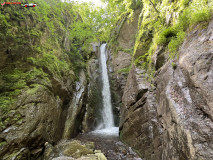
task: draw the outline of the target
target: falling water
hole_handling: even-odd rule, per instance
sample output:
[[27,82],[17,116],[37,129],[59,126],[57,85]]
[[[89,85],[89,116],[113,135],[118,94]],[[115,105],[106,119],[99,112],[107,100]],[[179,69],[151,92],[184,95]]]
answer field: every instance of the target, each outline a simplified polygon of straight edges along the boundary
[[100,59],[101,59],[102,78],[103,85],[102,94],[103,102],[103,106],[102,115],[104,128],[107,128],[114,127],[114,122],[112,110],[111,98],[110,89],[109,81],[108,76],[106,61],[106,44],[102,44],[100,49],[101,51]]
[[119,128],[114,126],[114,122],[112,108],[111,99],[110,88],[107,69],[106,58],[106,44],[102,44],[100,48],[101,53],[100,58],[101,67],[102,71],[102,78],[103,86],[102,90],[103,106],[102,112],[101,114],[103,121],[94,131],[84,134],[79,134],[77,138],[81,141],[89,142],[88,141],[94,142],[97,149],[101,150],[107,158],[107,159],[112,160],[116,159],[121,160],[119,159],[137,160],[141,160],[131,148],[125,145],[121,142],[119,140]]
[[96,131],[93,132],[97,133],[100,133],[112,135],[113,133],[114,135],[118,134],[118,128],[114,126],[114,121],[112,109],[111,98],[109,81],[107,69],[106,58],[106,44],[102,44],[100,48],[101,53],[100,54],[100,58],[102,73],[102,80],[103,84],[102,93],[103,103],[103,107],[101,115],[103,120],[102,124],[99,125]]

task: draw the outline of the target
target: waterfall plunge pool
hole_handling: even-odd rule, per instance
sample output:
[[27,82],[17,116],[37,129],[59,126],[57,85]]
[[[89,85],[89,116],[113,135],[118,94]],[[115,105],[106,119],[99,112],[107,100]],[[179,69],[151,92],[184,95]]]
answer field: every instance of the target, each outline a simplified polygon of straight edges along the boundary
[[109,127],[107,128],[99,129],[91,132],[88,134],[96,135],[109,136],[113,136],[118,137],[119,132],[119,128],[117,127]]

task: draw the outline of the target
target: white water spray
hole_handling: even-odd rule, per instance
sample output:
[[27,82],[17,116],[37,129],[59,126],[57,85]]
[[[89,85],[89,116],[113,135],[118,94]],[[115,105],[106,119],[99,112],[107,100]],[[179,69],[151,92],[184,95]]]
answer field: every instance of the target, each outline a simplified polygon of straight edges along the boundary
[[110,89],[109,81],[108,76],[106,61],[106,44],[102,44],[100,49],[101,51],[100,59],[101,59],[102,78],[103,85],[102,94],[103,102],[103,106],[102,115],[104,128],[107,128],[114,127],[114,120],[112,110],[111,98]]

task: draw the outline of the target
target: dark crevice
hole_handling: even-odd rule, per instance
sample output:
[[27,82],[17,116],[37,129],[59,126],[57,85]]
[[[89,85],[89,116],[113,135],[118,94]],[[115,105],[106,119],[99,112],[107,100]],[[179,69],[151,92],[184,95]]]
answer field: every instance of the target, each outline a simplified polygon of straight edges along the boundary
[[140,108],[142,108],[146,102],[147,101],[143,101],[142,104],[139,105],[134,108],[133,112],[134,112]]
[[147,89],[142,89],[138,94],[136,98],[136,102],[140,100],[144,94],[149,90]]
[[[135,105],[143,96],[148,90],[149,89],[141,89],[143,90],[139,91],[136,97],[136,101],[133,102],[129,105],[131,106]],[[145,99],[146,99],[146,98],[145,97]],[[144,100],[143,99],[143,101],[144,101]]]

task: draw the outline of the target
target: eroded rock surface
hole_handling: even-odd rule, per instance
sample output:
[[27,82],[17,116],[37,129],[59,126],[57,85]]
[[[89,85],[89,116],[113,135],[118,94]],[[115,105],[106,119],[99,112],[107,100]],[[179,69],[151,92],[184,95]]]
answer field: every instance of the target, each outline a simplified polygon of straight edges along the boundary
[[102,151],[95,150],[95,147],[93,142],[88,142],[84,144],[79,141],[75,140],[71,140],[73,141],[62,141],[57,145],[53,147],[52,145],[47,142],[45,144],[45,148],[43,160],[73,160],[75,159],[80,160],[106,160],[106,158],[103,153],[100,152]]
[[[120,108],[122,104],[122,97],[127,80],[127,78],[129,71],[131,67],[132,59],[131,53],[133,52],[133,49],[135,41],[135,37],[138,30],[138,22],[140,11],[140,9],[138,9],[134,12],[133,16],[133,20],[128,21],[127,18],[123,18],[122,20],[115,29],[116,35],[117,35],[118,45],[118,52],[117,50],[115,54],[115,51],[110,49],[108,51],[108,66],[110,81],[112,97],[112,101],[114,107],[115,105],[114,111],[114,115],[118,115]],[[116,124],[118,124],[118,120],[116,120]]]
[[[95,57],[94,57],[89,60],[88,65],[87,71],[89,79],[87,96],[87,100],[86,109],[82,124],[82,128],[83,132],[87,132],[93,130],[100,122],[101,117],[100,112],[101,114],[100,110],[102,107],[102,102],[101,83],[101,79],[99,67],[99,62],[97,58]],[[96,54],[100,53],[97,50]]]
[[137,11],[136,9],[132,18],[133,18],[132,22],[131,20],[126,20],[122,26],[119,33],[118,40],[120,47],[125,48],[132,48],[134,46],[135,38],[135,34],[137,33],[138,25],[138,20],[140,19],[138,19],[140,12],[141,14],[141,9],[137,9]]
[[[52,78],[50,83],[46,86],[42,85],[37,85],[37,87],[30,90],[28,89],[23,90],[17,101],[12,108],[13,108],[8,115],[9,120],[10,122],[7,126],[0,134],[1,147],[0,154],[2,159],[11,159],[17,157],[20,159],[27,159],[31,156],[31,159],[38,159],[41,155],[44,144],[46,142],[53,144],[60,140],[62,137],[64,129],[65,128],[64,135],[74,136],[78,131],[80,125],[77,121],[73,121],[70,124],[70,119],[78,117],[84,113],[82,107],[83,102],[83,97],[86,91],[87,84],[86,79],[84,72],[80,73],[81,81],[76,83],[76,90],[72,90],[72,86],[68,81],[65,83],[59,79],[55,77]],[[69,129],[69,133],[66,132],[68,127]],[[72,91],[74,95],[72,99]],[[67,113],[68,110],[70,110],[68,114]],[[9,119],[14,119],[12,121]]]
[[68,139],[75,136],[78,132],[79,127],[83,118],[82,110],[83,106],[85,109],[85,98],[87,90],[87,81],[86,76],[84,71],[82,70],[79,75],[79,81],[76,82],[75,86],[76,86],[74,94],[71,101],[70,102],[67,115],[63,137],[63,138]]
[[213,21],[211,21],[208,28],[200,30],[196,28],[188,35],[180,49],[180,56],[178,61],[174,61],[172,66],[171,60],[160,66],[155,76],[155,87],[147,84],[143,74],[143,71],[133,66],[127,81],[122,99],[123,105],[121,109],[120,134],[121,139],[135,149],[138,150],[142,158],[149,160],[153,159],[166,160],[193,160],[202,159],[209,160],[213,159],[213,131],[212,106],[213,69],[213,43],[212,39],[213,31]]

